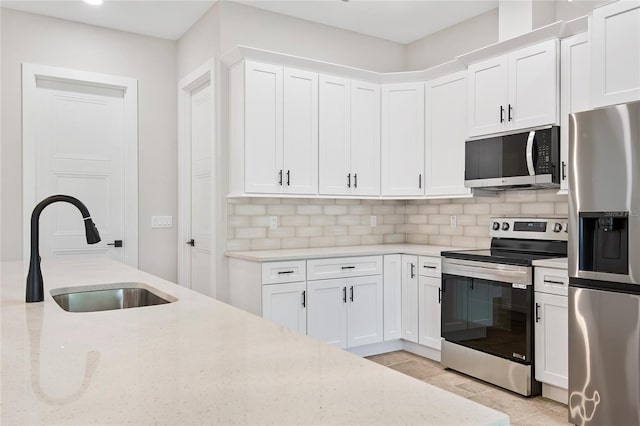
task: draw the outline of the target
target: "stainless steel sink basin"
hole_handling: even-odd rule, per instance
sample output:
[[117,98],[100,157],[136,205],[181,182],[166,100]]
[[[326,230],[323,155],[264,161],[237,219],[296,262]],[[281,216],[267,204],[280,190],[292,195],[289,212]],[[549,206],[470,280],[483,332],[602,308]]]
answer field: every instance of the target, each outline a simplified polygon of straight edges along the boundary
[[114,283],[109,284],[81,287],[62,288],[51,290],[52,297],[63,310],[70,312],[91,312],[124,309],[166,304],[177,301],[176,298],[142,283]]

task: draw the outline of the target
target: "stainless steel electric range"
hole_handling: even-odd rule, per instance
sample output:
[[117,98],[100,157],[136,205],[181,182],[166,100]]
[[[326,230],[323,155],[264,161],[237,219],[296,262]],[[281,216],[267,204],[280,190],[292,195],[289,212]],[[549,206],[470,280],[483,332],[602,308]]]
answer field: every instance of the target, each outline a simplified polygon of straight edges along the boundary
[[490,221],[491,248],[486,250],[467,250],[442,252],[442,279],[441,334],[443,338],[441,358],[444,366],[478,378],[526,396],[539,394],[542,386],[534,378],[534,311],[533,260],[567,257],[567,219],[523,218],[497,218]]

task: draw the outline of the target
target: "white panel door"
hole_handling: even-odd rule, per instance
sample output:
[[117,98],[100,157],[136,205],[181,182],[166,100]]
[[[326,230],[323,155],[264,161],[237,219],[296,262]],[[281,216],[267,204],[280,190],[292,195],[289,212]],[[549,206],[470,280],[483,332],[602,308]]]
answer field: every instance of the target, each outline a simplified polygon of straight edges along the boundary
[[277,66],[246,61],[245,66],[245,189],[246,193],[277,193],[282,191],[283,131],[283,70],[282,66]]
[[439,350],[441,349],[441,296],[440,291],[441,279],[433,277],[419,276],[419,344],[424,345]]
[[464,187],[464,172],[467,102],[467,89],[466,70],[438,79],[427,82],[425,88],[425,196],[445,197],[466,196],[470,195],[470,189]]
[[381,124],[382,166],[382,195],[402,195],[407,196],[423,194],[424,162],[424,83],[407,83],[405,84],[390,84],[382,86],[382,120]]
[[398,254],[393,255],[384,255],[384,340],[393,340],[402,338],[402,256]]
[[568,297],[536,292],[535,293],[536,306],[535,338],[535,344],[536,380],[565,389],[568,389]]
[[379,342],[383,342],[383,277],[380,275],[347,279],[349,299],[347,313],[347,325],[348,347],[352,347]]
[[295,194],[318,194],[318,74],[285,68],[284,73],[284,110],[283,123],[284,181],[283,186],[285,192]]
[[345,279],[329,279],[330,280],[307,281],[307,333],[308,335],[326,343],[331,344],[339,348],[347,348],[347,326],[346,322],[347,298],[347,284]]
[[191,237],[195,244],[190,248],[191,261],[190,288],[206,295],[215,296],[215,289],[213,283],[212,269],[213,261],[212,254],[213,242],[212,211],[213,176],[212,172],[213,160],[213,137],[212,133],[213,103],[209,81],[192,92],[191,100]]
[[353,194],[366,196],[375,195],[380,195],[380,112],[380,85],[357,81],[351,81],[351,121],[350,132],[351,148],[350,153]]
[[598,107],[640,100],[640,1],[619,1],[593,10],[591,38],[592,44],[592,68],[593,84],[592,89],[593,107]]
[[263,318],[268,319],[283,326],[306,335],[306,282],[291,283],[268,285],[263,285],[262,290],[262,314]]
[[319,193],[325,195],[345,195],[351,193],[350,148],[350,85],[350,80],[338,77],[326,75],[319,75]]
[[419,339],[418,331],[419,323],[418,311],[419,305],[418,282],[418,260],[417,256],[402,255],[402,281],[401,285],[402,305],[402,339],[418,343]]
[[36,79],[37,120],[35,124],[37,134],[36,151],[36,196],[37,202],[52,194],[62,194],[74,196],[86,205],[100,233],[102,241],[94,245],[87,245],[81,213],[69,203],[56,203],[43,211],[40,222],[40,253],[43,258],[59,255],[76,254],[109,255],[115,259],[125,262],[124,248],[106,245],[122,239],[127,244],[125,237],[124,122],[124,91],[84,82],[77,82]]
[[591,109],[591,53],[589,39],[589,34],[586,32],[566,38],[561,41],[561,117],[560,121],[561,143],[561,175],[560,190],[564,192],[568,191],[568,178],[570,165],[568,164],[569,152],[569,113],[583,111]]
[[558,60],[558,41],[554,39],[510,53],[508,67],[509,99],[507,107],[507,123],[510,128],[517,129],[558,123]]
[[508,75],[508,65],[507,56],[503,55],[489,60],[469,65],[468,70],[468,136],[475,136],[499,132],[505,130],[508,89],[507,79]]

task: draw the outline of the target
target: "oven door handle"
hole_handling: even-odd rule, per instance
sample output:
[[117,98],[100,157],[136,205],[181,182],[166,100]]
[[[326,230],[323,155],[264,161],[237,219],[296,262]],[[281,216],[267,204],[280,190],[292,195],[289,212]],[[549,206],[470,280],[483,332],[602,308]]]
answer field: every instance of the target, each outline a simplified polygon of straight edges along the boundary
[[531,274],[529,268],[523,268],[519,270],[511,270],[478,266],[464,265],[453,263],[447,265],[448,267],[442,272],[449,274],[499,281],[507,283],[517,283],[529,285],[531,284]]
[[533,154],[534,145],[535,131],[530,131],[527,141],[526,150],[526,156],[527,168],[530,176],[535,176],[535,170]]

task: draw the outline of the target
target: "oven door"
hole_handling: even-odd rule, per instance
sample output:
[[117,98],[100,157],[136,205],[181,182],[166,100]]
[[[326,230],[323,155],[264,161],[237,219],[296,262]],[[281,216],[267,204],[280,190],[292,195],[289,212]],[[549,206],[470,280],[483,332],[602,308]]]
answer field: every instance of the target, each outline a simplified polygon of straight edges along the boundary
[[[466,276],[453,274],[449,271],[442,275],[441,335],[445,340],[500,357],[525,364],[531,364],[533,355],[533,287],[531,283],[513,282],[519,280],[512,277],[508,283],[494,278]],[[443,261],[443,273],[445,268]]]

